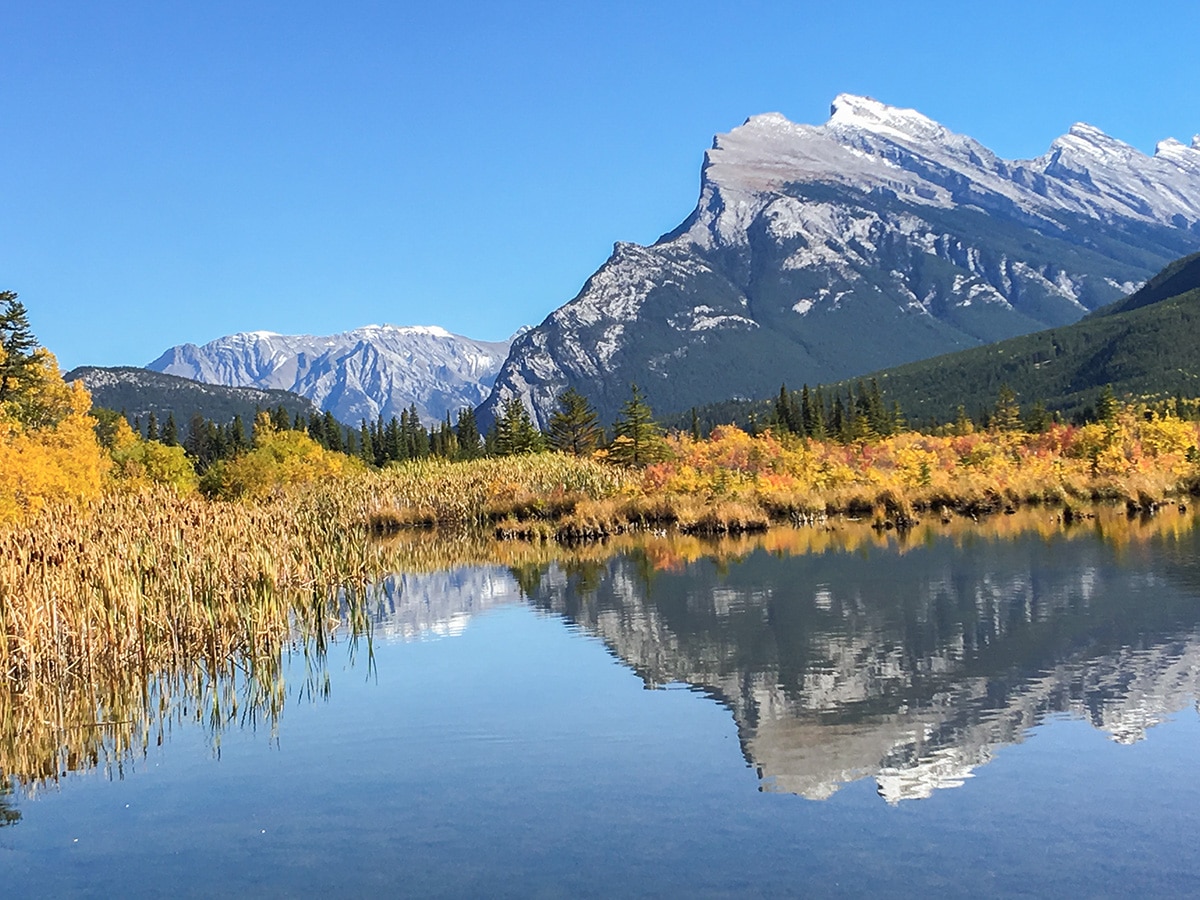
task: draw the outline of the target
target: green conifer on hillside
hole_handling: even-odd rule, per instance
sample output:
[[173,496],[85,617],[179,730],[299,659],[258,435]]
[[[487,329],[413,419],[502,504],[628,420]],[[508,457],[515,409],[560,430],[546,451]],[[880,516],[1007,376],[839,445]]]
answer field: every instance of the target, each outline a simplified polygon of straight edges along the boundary
[[631,384],[631,398],[623,404],[620,417],[614,424],[614,439],[609,449],[609,458],[619,464],[635,466],[645,465],[663,458],[665,447],[662,438],[662,428],[654,421],[653,414],[637,385]]
[[563,392],[558,399],[559,409],[552,414],[549,424],[549,444],[553,449],[579,456],[589,454],[596,449],[603,436],[597,414],[586,398],[572,387]]

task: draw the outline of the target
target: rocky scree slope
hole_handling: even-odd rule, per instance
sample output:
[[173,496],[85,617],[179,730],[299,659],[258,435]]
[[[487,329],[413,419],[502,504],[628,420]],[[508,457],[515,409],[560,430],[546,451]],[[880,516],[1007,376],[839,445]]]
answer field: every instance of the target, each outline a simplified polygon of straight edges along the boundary
[[544,427],[562,390],[573,386],[588,395],[608,422],[629,395],[629,382],[639,382],[655,410],[664,414],[724,398],[767,396],[780,385],[825,382],[1071,322],[1129,293],[1170,260],[1200,248],[1200,142],[1162,141],[1151,157],[1087,124],[1076,124],[1036,160],[1010,161],[912,110],[894,108],[862,96],[840,95],[824,126],[796,125],[777,113],[759,115],[716,139],[705,157],[698,206],[680,226],[650,247],[621,243],[575,298],[516,340],[482,412],[485,422],[510,397],[521,397]]

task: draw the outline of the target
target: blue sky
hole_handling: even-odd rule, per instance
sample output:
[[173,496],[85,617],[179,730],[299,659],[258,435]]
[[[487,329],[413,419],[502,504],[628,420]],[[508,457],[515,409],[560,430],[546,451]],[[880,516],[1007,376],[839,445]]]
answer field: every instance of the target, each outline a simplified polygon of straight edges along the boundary
[[64,366],[144,364],[175,343],[204,341],[239,330],[329,333],[371,323],[438,324],[468,336],[497,340],[571,299],[619,240],[649,243],[684,219],[696,201],[700,163],[714,133],[731,129],[755,112],[778,111],[799,122],[824,122],[833,96],[846,90],[918,110],[1014,159],[1035,156],[1076,120],[1090,122],[1147,152],[1168,135],[1187,141],[1200,127],[1194,39],[1200,34],[1200,3],[1017,2],[987,5],[920,2],[772,3],[642,2],[485,4],[388,2],[22,3],[0,0],[0,288],[19,291],[35,330]]

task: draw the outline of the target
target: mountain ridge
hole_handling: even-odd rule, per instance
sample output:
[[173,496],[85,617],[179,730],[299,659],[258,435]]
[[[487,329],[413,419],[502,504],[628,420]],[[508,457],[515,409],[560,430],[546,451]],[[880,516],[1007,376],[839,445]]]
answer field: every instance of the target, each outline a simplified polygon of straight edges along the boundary
[[438,326],[371,325],[332,335],[287,335],[266,331],[240,332],[199,345],[183,344],[170,348],[147,366],[150,370],[179,375],[208,383],[281,389],[306,397],[342,421],[353,424],[362,420],[389,419],[414,406],[424,422],[438,421],[464,407],[475,407],[485,398],[499,366],[507,354],[512,341],[484,342],[453,334]]

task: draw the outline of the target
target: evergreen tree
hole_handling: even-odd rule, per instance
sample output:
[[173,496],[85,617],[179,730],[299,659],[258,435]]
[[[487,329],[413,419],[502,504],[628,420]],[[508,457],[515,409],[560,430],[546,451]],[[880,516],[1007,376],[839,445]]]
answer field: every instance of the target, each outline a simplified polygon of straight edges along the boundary
[[161,442],[167,446],[176,446],[178,443],[178,431],[176,422],[172,411],[168,413],[166,422],[163,427],[160,438]]
[[690,434],[693,441],[699,441],[701,438],[701,428],[697,410],[694,405],[691,409],[691,417]]
[[439,455],[448,459],[454,459],[458,457],[458,447],[457,436],[453,426],[449,411],[439,427]]
[[234,455],[248,449],[248,444],[245,427],[242,419],[240,415],[235,415],[229,427],[229,434],[230,438],[229,442],[231,450]]
[[955,421],[952,430],[955,435],[961,436],[973,433],[975,429],[972,420],[967,416],[964,405],[959,404],[957,408]]
[[631,398],[623,404],[620,417],[614,424],[614,439],[609,449],[609,458],[620,464],[638,466],[653,462],[661,458],[664,450],[661,427],[654,421],[652,411],[646,403],[640,390],[636,384],[631,384]]
[[1008,432],[1020,430],[1022,425],[1016,395],[1005,382],[1000,387],[992,418],[992,424],[995,429]]
[[0,301],[4,304],[0,312],[0,402],[10,400],[32,390],[37,382],[38,344],[29,325],[27,311],[14,292],[4,290],[0,295]]
[[383,458],[384,462],[398,461],[406,458],[404,450],[400,421],[393,415],[386,426],[383,441]]
[[805,434],[822,441],[826,435],[824,407],[824,400],[818,389],[815,396],[810,391],[808,385],[804,383],[801,393],[801,417]]
[[533,424],[528,410],[519,397],[512,397],[505,401],[501,415],[496,423],[495,454],[503,456],[534,452],[541,449],[541,436]]
[[274,428],[279,431],[285,431],[291,429],[293,426],[286,409],[283,405],[279,405],[271,414],[271,422]]
[[1034,405],[1025,418],[1025,429],[1030,433],[1044,433],[1050,426],[1052,419],[1043,402],[1039,400]]
[[[310,438],[318,444],[326,447],[325,421],[320,412],[314,412],[309,414],[305,428]],[[295,430],[302,430],[298,428]]]
[[585,397],[572,387],[561,394],[558,399],[559,409],[552,414],[549,424],[549,444],[554,449],[578,456],[590,454],[598,445],[602,437],[598,416]]
[[483,451],[482,441],[473,409],[469,406],[461,409],[458,413],[456,431],[459,457],[465,459],[474,459],[479,457]]
[[850,439],[850,424],[841,395],[837,394],[834,399],[830,419],[830,426],[833,436],[842,443],[848,443]]
[[146,440],[149,441],[158,441],[160,436],[157,418],[154,412],[152,411],[148,414]]
[[326,411],[323,416],[323,430],[325,438],[324,446],[331,451],[342,452],[345,448],[345,442],[343,436],[343,430],[340,423],[336,419],[331,411]]
[[795,393],[787,389],[785,385],[781,384],[780,393],[777,399],[775,414],[777,423],[791,433],[802,437],[807,434],[804,418],[802,404],[797,402]]
[[419,414],[413,402],[408,411],[408,427],[402,430],[402,439],[406,456],[410,459],[416,459],[423,458],[429,455],[429,434],[420,420]]
[[361,459],[365,462],[372,465],[375,464],[375,455],[374,444],[370,427],[367,423],[365,419],[362,419],[360,429],[359,454]]
[[1119,405],[1114,394],[1111,384],[1106,384],[1102,390],[1096,406],[1096,413],[1099,421],[1106,424],[1114,424],[1119,410]]

